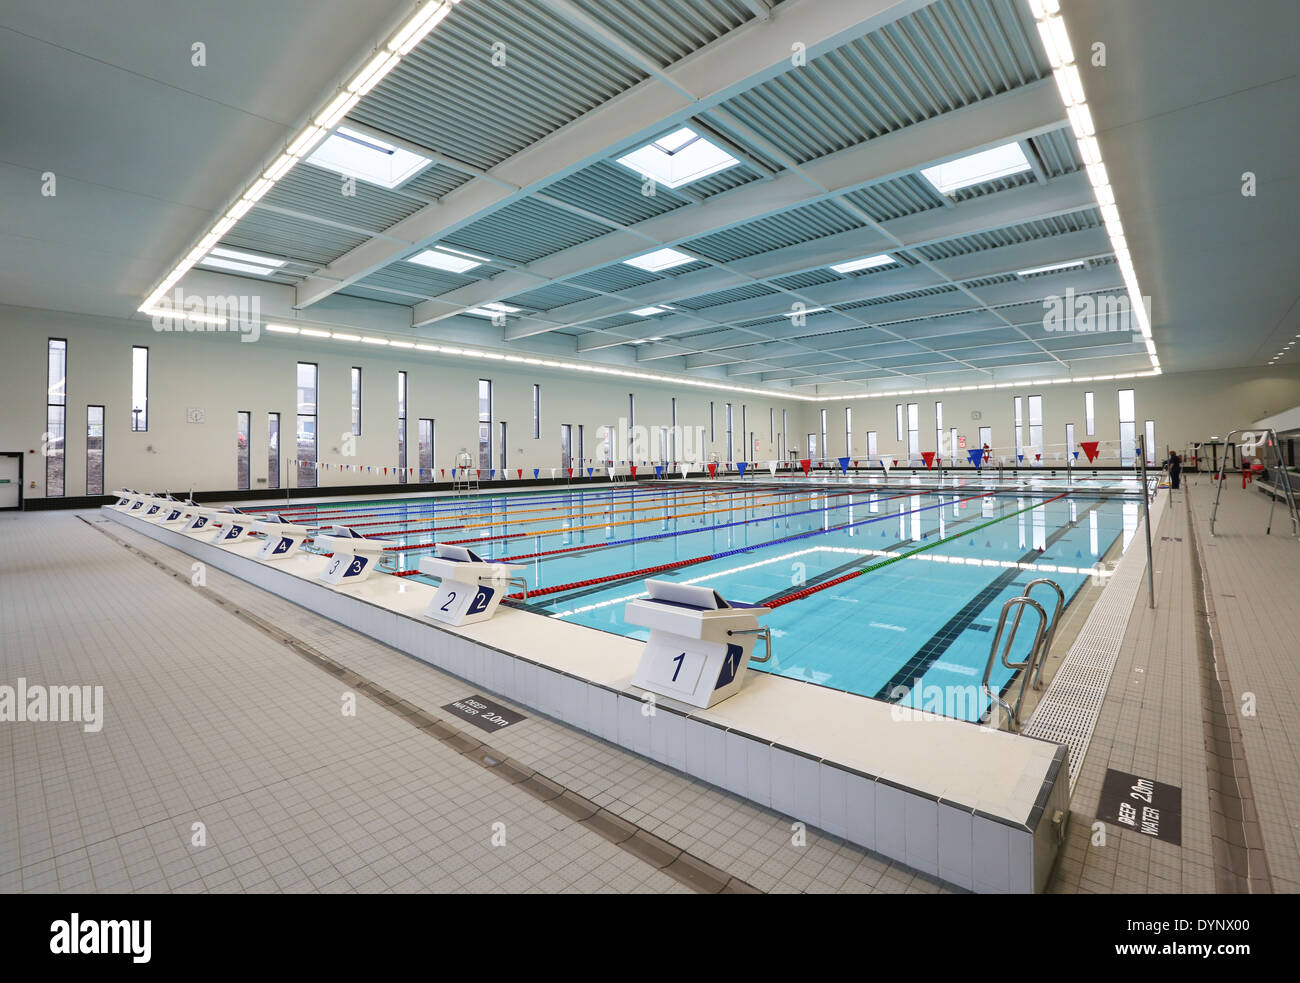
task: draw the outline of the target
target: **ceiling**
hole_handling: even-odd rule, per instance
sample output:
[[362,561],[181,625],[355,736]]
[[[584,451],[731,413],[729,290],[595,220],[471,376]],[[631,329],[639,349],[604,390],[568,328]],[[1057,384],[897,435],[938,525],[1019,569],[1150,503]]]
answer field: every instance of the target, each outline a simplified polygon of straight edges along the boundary
[[[1046,330],[1044,297],[1123,293],[1123,282],[1026,0],[471,0],[466,0],[349,113],[344,125],[435,161],[395,190],[359,181],[349,197],[336,173],[300,162],[223,237],[222,246],[284,260],[277,275],[238,283],[281,283],[303,319],[332,318],[340,297],[384,311],[427,339],[475,337],[480,343],[813,396],[1147,371],[1146,347],[1127,332]],[[0,11],[0,131],[16,136],[0,152],[0,288],[7,303],[126,316],[412,7],[370,2],[362,24],[348,0],[203,5],[121,2],[112,18],[48,0],[25,0]],[[1263,364],[1300,330],[1297,265],[1300,248],[1300,89],[1293,44],[1300,8],[1290,0],[1061,0],[1165,371]],[[615,159],[685,124],[740,162],[684,187],[643,194],[642,178]],[[919,172],[931,164],[1010,142],[1021,146],[1032,169],[941,196]],[[487,259],[462,275],[419,266],[406,259],[435,243]],[[670,245],[694,261],[656,274],[622,261]],[[856,273],[835,273],[829,265],[881,253],[895,262]],[[498,324],[463,312],[495,302],[519,309]],[[191,41],[207,42],[209,68],[190,67]],[[59,175],[55,199],[34,193],[45,170]],[[1093,40],[1106,44],[1106,66],[1088,64]],[[1065,262],[1071,269],[1022,277],[1017,271]],[[1256,172],[1258,195],[1242,197],[1242,172]],[[805,45],[806,64],[792,64],[792,38]],[[668,309],[648,318],[629,313],[649,305]]]

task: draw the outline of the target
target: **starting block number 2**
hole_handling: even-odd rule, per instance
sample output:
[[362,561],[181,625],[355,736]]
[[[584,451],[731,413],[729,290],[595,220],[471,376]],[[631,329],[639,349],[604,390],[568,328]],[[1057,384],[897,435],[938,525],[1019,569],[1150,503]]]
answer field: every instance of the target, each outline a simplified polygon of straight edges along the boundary
[[444,582],[440,587],[426,614],[436,620],[453,625],[463,624],[467,620],[488,612],[497,593],[495,588],[479,585],[472,585],[456,582]]

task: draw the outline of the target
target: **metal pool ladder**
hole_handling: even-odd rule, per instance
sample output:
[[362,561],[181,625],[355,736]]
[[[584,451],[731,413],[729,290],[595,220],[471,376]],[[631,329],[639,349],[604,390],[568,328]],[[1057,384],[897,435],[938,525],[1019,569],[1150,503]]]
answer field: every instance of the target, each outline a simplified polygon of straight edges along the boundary
[[[1007,600],[1003,606],[992,642],[980,690],[1006,712],[1012,732],[1018,733],[1021,725],[1019,715],[1026,688],[1032,677],[1034,690],[1040,689],[1042,666],[1050,649],[1064,604],[1064,592],[1057,583],[1047,578],[1038,578],[1027,584],[1022,594]],[[1000,658],[1005,668],[1023,672],[1022,681],[1014,704],[1009,703],[989,684],[995,661]],[[1024,661],[1012,662],[1009,658],[1026,607],[1039,615],[1034,641]],[[1041,604],[1030,597],[1032,590],[1039,585],[1051,586],[1056,596],[1054,610],[1050,620]],[[1016,613],[1008,632],[1005,626],[1013,607]]]

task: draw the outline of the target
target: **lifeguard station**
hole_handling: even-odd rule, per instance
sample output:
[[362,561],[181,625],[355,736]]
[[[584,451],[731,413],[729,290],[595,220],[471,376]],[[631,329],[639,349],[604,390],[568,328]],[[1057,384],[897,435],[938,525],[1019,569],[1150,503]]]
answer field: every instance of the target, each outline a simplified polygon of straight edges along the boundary
[[521,570],[522,566],[484,560],[472,551],[460,546],[436,544],[436,556],[422,558],[419,564],[420,573],[441,579],[441,583],[424,616],[449,624],[459,626],[487,620],[493,616],[508,586],[520,586],[527,597],[527,582],[515,572]]
[[764,637],[766,650],[761,662],[769,661],[772,653],[770,628],[758,624],[758,617],[769,612],[769,608],[728,601],[712,589],[704,586],[676,584],[658,579],[644,582],[650,597],[632,601],[625,608],[625,621],[650,628],[650,635],[631,682],[640,688],[705,709],[739,692],[757,637]]
[[457,453],[453,470],[453,490],[477,490],[479,486],[478,472],[471,469],[473,460],[468,451],[463,448]]
[[359,583],[367,579],[380,563],[384,550],[395,544],[387,540],[371,539],[347,527],[335,526],[329,535],[317,535],[314,544],[325,552],[334,554],[319,578],[323,582],[337,586],[346,583]]

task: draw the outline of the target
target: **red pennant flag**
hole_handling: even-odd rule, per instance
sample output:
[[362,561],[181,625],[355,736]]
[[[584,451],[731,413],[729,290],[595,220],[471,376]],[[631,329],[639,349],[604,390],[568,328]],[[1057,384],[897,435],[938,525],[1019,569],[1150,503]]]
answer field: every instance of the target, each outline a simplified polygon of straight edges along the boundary
[[523,470],[521,469],[517,469],[517,473],[519,478],[522,479]]
[[1090,462],[1094,461],[1098,455],[1099,441],[1088,441],[1086,442],[1080,442],[1080,446]]
[[717,462],[710,462],[708,465],[708,469],[711,477],[715,477],[717,469]]
[[922,452],[921,456],[927,468],[931,468],[935,459],[935,452]]
[[445,469],[440,469],[440,472],[443,477],[445,477]]
[[1041,454],[1036,452],[1035,456],[1035,460],[1041,461]]
[[896,467],[898,466],[898,461],[897,459],[893,459],[893,466]]
[[481,469],[476,469],[476,477],[481,479]]
[[637,467],[634,465],[629,465],[630,473],[631,476],[634,480],[636,476]]
[[383,473],[386,475],[388,473],[388,469],[385,467],[384,466]]
[[806,476],[809,474],[811,462],[810,459],[803,459],[799,462],[801,467]]
[[573,469],[574,468],[571,467],[567,468],[569,478],[572,478],[573,474]]

